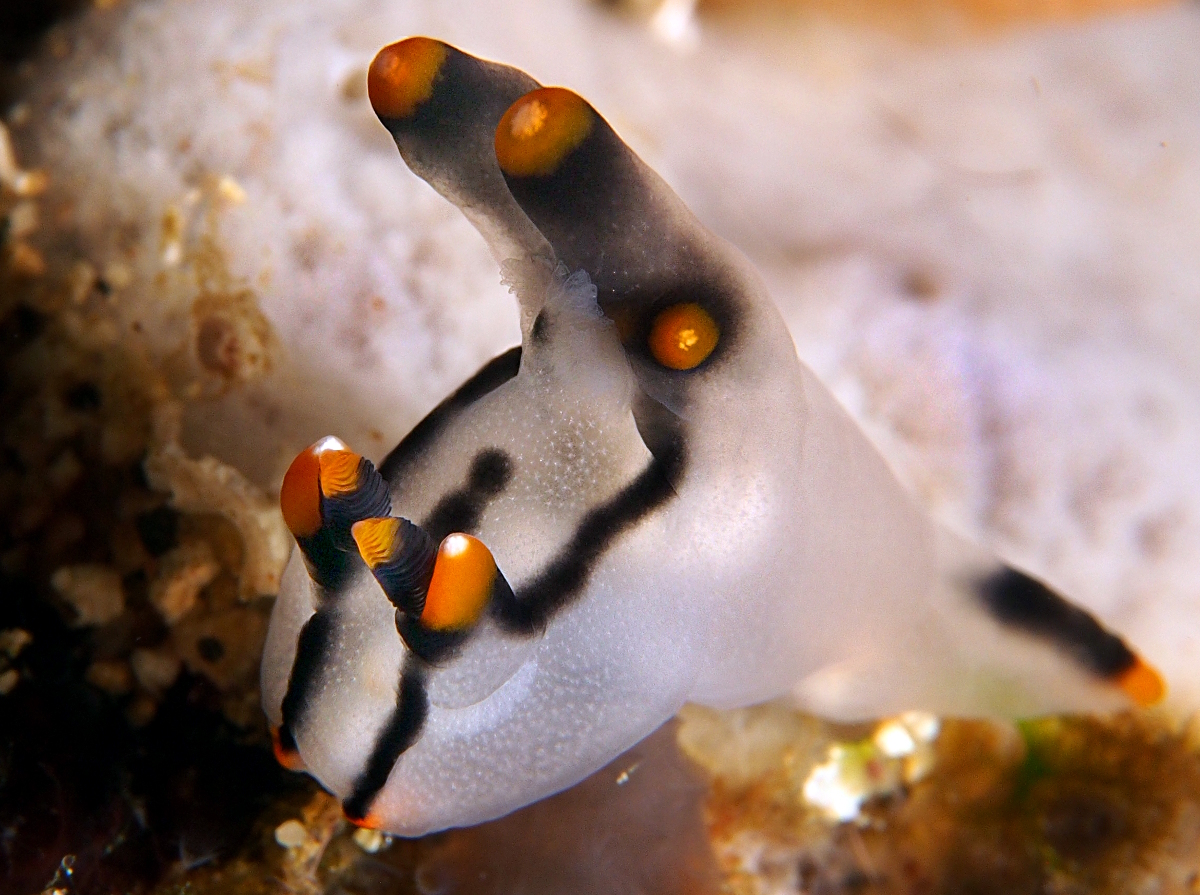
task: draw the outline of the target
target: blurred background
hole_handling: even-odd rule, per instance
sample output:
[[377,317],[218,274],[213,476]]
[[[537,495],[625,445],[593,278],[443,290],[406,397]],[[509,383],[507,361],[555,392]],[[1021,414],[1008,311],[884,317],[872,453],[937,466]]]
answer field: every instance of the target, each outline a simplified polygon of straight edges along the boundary
[[[479,872],[499,891],[664,891],[1127,891],[1149,879],[1162,891],[1196,891],[1200,811],[1194,712],[1200,700],[1200,63],[1200,8],[1193,2],[1130,0],[496,0],[68,1],[1,4],[0,328],[3,374],[0,561],[0,890],[277,890],[480,891]],[[1158,715],[1004,728],[949,724],[930,772],[891,771],[859,784],[868,823],[830,824],[801,795],[808,774],[835,742],[873,743],[871,729],[839,730],[785,712],[691,717],[644,748],[662,770],[631,808],[600,783],[505,825],[368,854],[311,786],[272,767],[257,699],[257,656],[288,541],[274,506],[279,477],[300,447],[333,432],[376,461],[447,392],[519,337],[516,309],[481,241],[456,211],[408,172],[365,99],[365,69],[379,46],[420,32],[584,94],[713,230],[740,247],[761,270],[804,359],[848,406],[924,506],[1070,594],[1130,639],[1170,680],[1170,704]],[[661,817],[664,803],[683,819],[646,869],[610,831]],[[528,845],[573,824],[612,846],[573,853]],[[290,816],[304,821],[300,843],[275,834]],[[483,860],[529,846],[529,861]]]

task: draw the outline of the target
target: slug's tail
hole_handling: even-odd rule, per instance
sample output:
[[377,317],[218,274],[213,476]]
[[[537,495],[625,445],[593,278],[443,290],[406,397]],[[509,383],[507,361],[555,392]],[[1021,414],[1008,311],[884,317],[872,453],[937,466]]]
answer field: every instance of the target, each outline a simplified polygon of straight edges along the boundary
[[929,605],[916,613],[912,607],[892,607],[893,614],[908,609],[908,622],[897,627],[890,647],[835,668],[823,669],[797,684],[796,696],[804,706],[834,717],[860,719],[917,708],[945,715],[1017,718],[1056,713],[1110,711],[1155,705],[1166,696],[1166,684],[1158,672],[1120,637],[1085,610],[1061,596],[1043,582],[1004,563],[952,533],[940,529],[936,540],[939,580],[934,584]]

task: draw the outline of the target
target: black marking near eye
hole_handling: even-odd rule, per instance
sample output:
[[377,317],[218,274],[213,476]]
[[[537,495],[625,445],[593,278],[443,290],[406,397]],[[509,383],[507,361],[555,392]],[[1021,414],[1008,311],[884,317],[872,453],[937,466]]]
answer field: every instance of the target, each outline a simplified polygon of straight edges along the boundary
[[641,391],[637,391],[634,396],[631,409],[635,424],[642,441],[653,456],[664,460],[662,468],[673,488],[678,488],[685,465],[681,448],[684,438],[681,419],[666,407]]
[[680,481],[686,461],[686,453],[682,439],[676,439],[671,445],[664,445],[642,472],[609,501],[589,511],[579,523],[570,541],[533,580],[520,587],[517,595],[497,593],[491,610],[501,627],[512,633],[529,635],[542,631],[552,616],[567,606],[582,592],[597,562],[622,534],[676,495],[674,483]]
[[1137,663],[1137,657],[1120,638],[1108,631],[1090,614],[1066,601],[1037,580],[1011,568],[1006,568],[981,581],[977,591],[989,610],[1000,622],[1055,642],[1085,668],[1104,678],[1117,677]]
[[334,627],[334,607],[331,600],[323,600],[317,610],[304,624],[298,637],[296,650],[286,692],[281,705],[282,723],[279,736],[281,744],[295,752],[295,731],[309,708],[317,677],[328,656],[333,643]]
[[443,497],[433,509],[422,526],[435,542],[439,542],[448,535],[455,532],[474,533],[488,503],[502,492],[512,475],[512,461],[502,450],[492,448],[479,452],[472,462],[466,486]]
[[380,465],[379,471],[390,484],[403,476],[410,465],[420,458],[450,421],[472,404],[516,376],[520,368],[521,346],[516,346],[493,359],[481,368],[476,374],[442,402],[414,427]]
[[544,344],[548,341],[549,335],[549,324],[546,316],[546,312],[543,308],[535,317],[531,330],[531,340],[536,344]]
[[[635,288],[613,295],[600,295],[599,302],[604,313],[612,319],[625,321],[622,330],[622,342],[628,354],[651,365],[659,374],[683,383],[701,371],[717,370],[725,359],[734,355],[742,335],[742,316],[734,297],[737,293],[736,285],[715,278],[707,281],[670,279],[660,284],[640,284]],[[671,370],[664,368],[653,356],[649,346],[651,329],[660,312],[681,304],[699,304],[716,324],[720,335],[715,348],[701,367],[685,370]]]
[[372,803],[385,784],[397,760],[416,741],[427,718],[429,705],[424,680],[425,673],[419,661],[411,656],[406,658],[401,674],[395,706],[388,722],[378,734],[370,756],[362,772],[356,780],[351,793],[343,802],[343,811],[351,821],[360,821],[367,818]]

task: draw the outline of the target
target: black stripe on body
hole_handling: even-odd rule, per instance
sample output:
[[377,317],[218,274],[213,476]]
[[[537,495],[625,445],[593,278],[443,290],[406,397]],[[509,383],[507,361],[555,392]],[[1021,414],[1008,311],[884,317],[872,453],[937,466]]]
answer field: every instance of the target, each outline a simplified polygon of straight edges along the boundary
[[333,642],[334,626],[333,607],[326,601],[322,601],[316,612],[305,622],[298,636],[296,650],[286,692],[281,705],[282,722],[279,734],[281,746],[296,752],[295,730],[307,711],[318,674],[327,657]]
[[390,484],[403,476],[410,465],[420,458],[450,421],[466,408],[516,376],[520,368],[521,346],[516,346],[491,360],[452,394],[438,405],[413,428],[388,455],[378,469]]
[[686,460],[682,439],[677,438],[669,446],[664,445],[642,472],[613,498],[585,514],[568,543],[533,580],[521,587],[516,595],[498,590],[491,604],[491,611],[503,629],[516,634],[529,635],[540,632],[554,615],[570,604],[583,590],[596,563],[622,534],[677,494],[673,485],[680,480]]
[[1040,582],[1014,569],[1006,568],[979,582],[978,592],[983,602],[994,617],[1002,623],[1052,641],[1088,670],[1104,678],[1113,678],[1132,667],[1137,661],[1136,656],[1119,637],[1108,631],[1089,613],[1063,599]]
[[511,478],[513,464],[508,455],[499,449],[489,448],[478,453],[473,460],[465,487],[444,495],[421,526],[435,543],[440,543],[447,535],[457,532],[474,533],[488,503],[501,493]]
[[639,435],[653,457],[662,459],[662,469],[673,487],[678,487],[685,467],[682,446],[684,439],[681,420],[678,415],[653,398],[638,389],[634,396],[631,409]]
[[343,812],[353,821],[364,819],[369,812],[371,804],[385,784],[397,760],[417,740],[428,713],[428,700],[425,688],[424,673],[419,661],[408,656],[402,669],[394,710],[388,722],[379,733],[365,767],[355,782],[351,794],[343,801]]

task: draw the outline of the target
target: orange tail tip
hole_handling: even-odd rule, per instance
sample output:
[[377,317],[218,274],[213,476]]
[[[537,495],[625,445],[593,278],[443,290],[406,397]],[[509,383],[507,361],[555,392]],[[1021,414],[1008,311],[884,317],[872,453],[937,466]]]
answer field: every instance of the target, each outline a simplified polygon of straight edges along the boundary
[[595,114],[585,100],[565,88],[549,87],[535,90],[518,99],[504,114],[495,132],[495,150],[498,163],[505,173],[514,177],[543,176],[553,174],[568,155],[586,139],[593,127]]
[[367,80],[368,97],[375,112],[381,118],[404,119],[414,114],[419,106],[432,96],[434,83],[447,55],[447,46],[439,41],[424,37],[414,37],[386,46],[378,52],[369,69]]
[[271,733],[274,756],[279,764],[290,771],[301,772],[307,770],[297,750],[285,748],[280,737],[279,728],[272,728]]
[[1115,682],[1130,698],[1138,707],[1148,707],[1160,702],[1166,693],[1166,685],[1160,674],[1140,658],[1136,658],[1132,665],[1117,676]]
[[320,529],[322,522],[320,503],[322,456],[330,452],[346,452],[346,445],[332,435],[322,439],[300,452],[292,462],[284,476],[280,494],[280,505],[285,522],[294,537],[310,537]]

